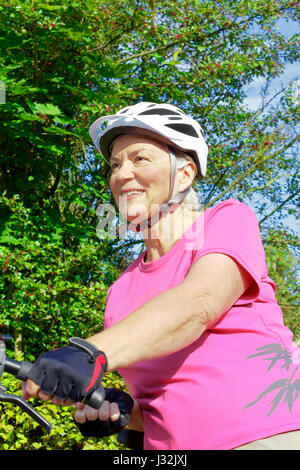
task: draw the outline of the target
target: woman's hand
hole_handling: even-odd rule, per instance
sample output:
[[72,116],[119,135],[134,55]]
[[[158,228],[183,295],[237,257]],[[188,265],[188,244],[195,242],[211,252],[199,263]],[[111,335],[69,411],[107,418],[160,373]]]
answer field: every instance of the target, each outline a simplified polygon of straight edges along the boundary
[[105,399],[99,409],[95,409],[83,404],[76,404],[77,410],[74,416],[74,420],[82,435],[86,437],[103,437],[118,433],[124,429],[129,423],[131,413],[134,406],[134,402],[131,396],[127,393],[121,390],[112,388],[105,388]]
[[33,364],[28,373],[22,396],[26,400],[33,396],[38,395],[40,399],[45,400],[52,399],[54,403],[59,404],[69,401],[74,403],[81,402],[87,397],[99,389],[104,392],[103,387],[101,383],[107,367],[107,360],[105,354],[89,342],[80,338],[74,337],[69,340],[70,345],[45,352],[38,357],[37,361]]
[[95,409],[87,405],[77,403],[76,405],[77,409],[74,415],[74,418],[77,423],[84,423],[87,421],[94,421],[98,419],[102,421],[107,420],[115,421],[119,419],[120,415],[120,412],[118,404],[114,402],[110,403],[109,401],[105,400],[99,409]]
[[39,385],[29,379],[25,382],[22,382],[22,398],[26,400],[29,400],[32,396],[36,396],[43,401],[52,401],[53,404],[60,406],[68,406],[66,407],[74,406],[74,402],[68,399],[64,400],[51,395],[44,392],[40,389]]

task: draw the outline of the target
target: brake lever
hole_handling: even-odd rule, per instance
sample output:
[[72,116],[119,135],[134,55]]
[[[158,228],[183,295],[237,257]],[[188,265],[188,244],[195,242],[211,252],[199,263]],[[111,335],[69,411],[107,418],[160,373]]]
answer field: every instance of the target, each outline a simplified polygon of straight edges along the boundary
[[0,385],[0,401],[5,402],[9,402],[14,404],[18,406],[31,417],[39,424],[44,427],[44,428],[49,435],[52,429],[51,424],[41,415],[26,401],[22,398],[16,395],[10,394],[5,392],[6,388]]

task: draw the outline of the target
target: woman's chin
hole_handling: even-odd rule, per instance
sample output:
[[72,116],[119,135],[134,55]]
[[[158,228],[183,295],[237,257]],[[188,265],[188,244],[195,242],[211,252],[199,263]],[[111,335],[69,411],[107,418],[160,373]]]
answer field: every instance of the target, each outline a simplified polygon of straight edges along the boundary
[[142,222],[147,219],[148,219],[149,216],[147,212],[130,212],[132,211],[125,213],[120,213],[124,219],[126,219],[128,223],[132,223],[137,224]]
[[135,206],[129,207],[127,205],[126,210],[122,210],[122,207],[119,207],[119,211],[122,217],[128,221],[130,223],[134,222],[135,223],[139,223],[145,220],[149,217],[148,212],[145,208],[146,207],[141,208],[139,204],[139,207],[133,207]]

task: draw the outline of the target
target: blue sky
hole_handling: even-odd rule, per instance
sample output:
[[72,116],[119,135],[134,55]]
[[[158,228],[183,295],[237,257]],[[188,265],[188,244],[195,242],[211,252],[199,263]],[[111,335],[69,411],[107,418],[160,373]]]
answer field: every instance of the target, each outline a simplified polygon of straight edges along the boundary
[[[292,80],[298,83],[298,97],[300,100],[300,61],[295,64],[287,64],[285,68],[285,72],[275,80],[274,79],[273,88],[274,91],[279,90],[282,86],[286,85]],[[259,94],[261,88],[264,83],[263,78],[258,78],[251,83],[247,88],[247,97],[246,102],[250,108],[255,109],[258,107],[260,101]],[[277,23],[278,27],[278,31],[287,37],[296,34],[300,34],[300,24],[295,21],[287,21],[281,18]]]
[[[285,87],[293,80],[294,98],[300,100],[300,62],[292,64],[287,64],[284,73],[273,82],[271,90],[274,93]],[[251,109],[257,109],[260,103],[260,93],[261,89],[264,84],[264,78],[258,78],[251,83],[246,89],[247,97],[245,101]],[[294,21],[287,21],[281,18],[278,22],[278,31],[288,37],[291,35],[300,33],[300,26],[298,22]],[[296,220],[295,216],[289,216],[283,221],[286,225],[299,234],[299,221]]]

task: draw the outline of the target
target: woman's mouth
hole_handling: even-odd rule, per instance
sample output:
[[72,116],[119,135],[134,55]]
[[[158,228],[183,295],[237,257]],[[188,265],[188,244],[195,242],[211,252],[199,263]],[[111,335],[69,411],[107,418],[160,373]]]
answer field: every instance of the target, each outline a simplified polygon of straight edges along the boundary
[[126,199],[126,200],[134,198],[139,196],[146,191],[142,190],[132,190],[130,191],[126,191],[120,194],[120,196],[122,199]]

